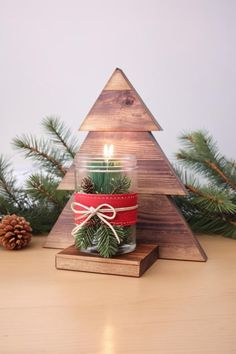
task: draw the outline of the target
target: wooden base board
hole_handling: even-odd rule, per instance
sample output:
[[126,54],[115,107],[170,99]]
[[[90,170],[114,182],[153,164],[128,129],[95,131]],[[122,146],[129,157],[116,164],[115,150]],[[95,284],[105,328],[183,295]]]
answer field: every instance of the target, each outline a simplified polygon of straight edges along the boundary
[[136,250],[130,253],[109,258],[104,258],[99,256],[81,252],[73,246],[71,246],[58,253],[55,258],[55,264],[57,269],[78,271],[87,272],[106,274],[127,276],[134,277],[139,277],[158,259],[158,246],[154,244],[137,244]]

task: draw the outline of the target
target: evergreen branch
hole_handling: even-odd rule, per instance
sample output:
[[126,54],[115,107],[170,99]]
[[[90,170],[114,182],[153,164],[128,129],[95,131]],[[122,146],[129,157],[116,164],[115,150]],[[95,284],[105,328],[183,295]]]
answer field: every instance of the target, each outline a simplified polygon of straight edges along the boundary
[[236,184],[231,181],[231,180],[223,171],[223,169],[220,169],[220,168],[217,164],[207,160],[205,161],[208,166],[220,176],[225,183],[226,184],[228,184],[231,188],[232,186],[232,189],[236,190]]
[[51,228],[55,222],[58,217],[61,210],[62,202],[60,206],[46,203],[45,202],[42,197],[38,199],[33,198],[30,197],[30,193],[26,190],[19,189],[16,184],[16,181],[12,174],[9,163],[6,163],[3,158],[0,158],[0,215],[12,214],[14,213],[18,215],[23,216],[29,221],[33,229],[33,232],[36,233],[48,232]]
[[112,189],[111,193],[114,194],[124,194],[129,193],[129,191],[131,184],[131,179],[127,176],[123,174],[121,174],[116,177],[117,178],[112,178],[111,181],[111,185]]
[[199,131],[191,133],[182,135],[180,139],[184,146],[185,146],[186,150],[181,149],[176,155],[177,160],[179,160],[184,166],[189,167],[195,172],[199,173],[210,180],[210,182],[216,184],[216,185],[220,184],[224,187],[229,188],[236,190],[236,177],[235,168],[232,168],[232,161],[231,164],[231,168],[229,163],[224,156],[220,155],[216,142],[214,142],[212,137],[208,133],[204,131]]
[[104,224],[101,224],[99,228],[97,230],[95,234],[95,237],[97,249],[100,255],[107,258],[113,256],[117,253],[118,249],[119,246],[116,238],[113,233],[113,232],[109,227]]
[[217,234],[236,239],[236,227],[234,222],[230,221],[219,216],[213,215],[207,215],[207,217],[204,213],[198,212],[200,213],[193,213],[192,215],[188,215],[186,218],[189,223],[190,223],[191,227],[194,232],[213,234]]
[[[113,161],[109,161],[109,163],[104,161],[99,164],[98,162],[94,163],[91,163],[91,169],[89,176],[92,182],[94,187],[95,193],[108,194],[121,194],[130,193],[131,180],[129,176],[114,170],[109,170],[109,168],[117,167],[119,170],[119,164]],[[94,166],[97,170],[101,166],[101,172],[91,170]],[[108,171],[104,171],[104,167],[108,167]]]
[[[48,172],[48,174],[40,173],[32,175],[27,179],[25,188],[19,188],[9,164],[0,155],[0,214],[10,214],[15,213],[26,218],[31,224],[34,233],[48,232],[56,221],[61,211],[69,197],[70,193],[66,191],[57,191],[57,186],[61,178],[67,170],[65,166],[65,162],[72,159],[62,142],[59,148],[55,147],[55,140],[51,140],[37,139],[29,135],[24,135],[21,137],[16,137],[13,142],[14,147],[24,153],[25,157],[31,159],[36,162],[42,171]],[[67,143],[65,138],[64,143]],[[58,139],[60,137],[58,132]]]
[[212,162],[208,159],[203,159],[199,156],[197,151],[191,152],[183,151],[185,150],[180,149],[178,153],[176,155],[177,160],[179,160],[182,164],[184,166],[189,168],[197,173],[198,173],[210,180],[216,184],[221,183],[232,185],[232,188],[235,189],[235,186],[233,182],[231,182],[229,177],[227,177],[221,168],[216,162]]
[[22,207],[21,199],[22,199],[21,191],[18,190],[16,184],[16,179],[14,178],[12,170],[10,168],[10,164],[4,160],[3,156],[0,156],[0,195],[1,193],[3,199],[6,200],[6,201],[8,205],[8,209],[11,205],[13,209],[16,204],[20,210]]
[[58,182],[53,175],[49,175],[49,174],[45,176],[41,174],[34,174],[29,177],[26,182],[26,190],[31,197],[38,201],[44,202],[51,203],[56,206],[60,207],[64,204],[66,200],[65,197],[68,196],[68,192],[61,191],[57,191]]
[[77,231],[77,232],[75,236],[75,246],[80,249],[82,250],[86,250],[88,247],[92,247],[93,243],[94,235],[95,231],[94,226],[87,225],[82,227]]
[[228,165],[228,166],[232,171],[232,173],[235,173],[236,171],[236,161],[232,160],[228,160],[226,161],[226,165]]
[[232,200],[232,196],[225,191],[209,186],[201,187],[197,188],[193,185],[188,184],[184,186],[186,187],[186,189],[192,193],[191,199],[193,204],[198,204],[204,209],[210,210],[213,212],[224,213],[235,214],[236,212],[236,205]]
[[55,223],[59,216],[61,212],[61,208],[53,206],[53,207],[49,206],[48,204],[41,201],[34,201],[34,203],[31,208],[21,211],[17,211],[17,214],[24,217],[29,221],[32,228],[34,234],[41,234],[48,233],[51,229]]
[[23,135],[21,138],[17,137],[13,139],[13,146],[18,149],[24,152],[26,158],[30,158],[40,162],[42,166],[47,168],[49,171],[53,171],[61,176],[64,176],[67,170],[64,167],[62,162],[63,160],[63,155],[59,154],[50,144],[49,142],[42,140],[38,141],[33,137],[29,135]]
[[1,215],[5,215],[15,213],[18,208],[10,201],[6,198],[4,196],[0,195],[0,218],[1,216]]
[[[119,245],[115,236],[112,230],[106,225],[102,223],[99,226],[95,232],[94,241],[95,246],[96,244],[97,250],[102,257],[110,257],[116,255],[118,251],[119,247]],[[124,227],[120,226],[113,226],[120,240],[120,245],[124,244],[128,244],[132,243],[132,228],[129,226]]]
[[226,189],[223,189],[217,186],[211,185],[202,185],[201,187],[195,177],[180,169],[176,168],[176,172],[180,177],[185,186],[185,188],[189,191],[189,195],[185,197],[180,197],[184,200],[188,199],[193,205],[198,206],[205,210],[210,210],[211,212],[220,213],[232,214],[236,213],[236,205],[234,201],[234,194]]
[[50,134],[53,142],[63,149],[65,153],[69,155],[70,159],[74,159],[76,153],[78,149],[78,139],[74,136],[72,135],[71,130],[66,127],[65,124],[55,117],[47,117],[43,120],[42,124],[46,131],[46,132]]
[[[182,135],[181,140],[185,148],[180,150],[177,154],[177,159],[194,174],[194,178],[190,173],[185,170],[181,170],[177,167],[177,172],[180,176],[186,188],[190,192],[186,197],[174,197],[183,214],[193,230],[192,231],[219,234],[221,234],[227,237],[236,238],[236,165],[235,161],[229,160],[219,153],[217,145],[207,132],[199,131],[188,134]],[[208,183],[202,185],[201,175]],[[199,173],[201,179],[197,179]]]
[[123,244],[131,244],[133,242],[132,233],[132,226],[112,226],[114,227],[121,242],[121,246]]

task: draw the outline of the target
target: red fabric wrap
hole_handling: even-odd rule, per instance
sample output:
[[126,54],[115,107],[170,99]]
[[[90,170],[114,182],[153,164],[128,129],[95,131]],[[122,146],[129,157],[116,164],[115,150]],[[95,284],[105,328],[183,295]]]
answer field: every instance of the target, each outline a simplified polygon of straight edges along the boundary
[[[136,206],[137,204],[137,194],[133,193],[134,194],[86,194],[74,193],[74,203],[80,203],[88,207],[93,207],[95,208],[104,203],[111,205],[114,208],[120,208]],[[134,224],[137,222],[137,209],[132,210],[124,211],[117,211],[116,216],[113,220],[109,220],[109,224],[116,225],[126,226]],[[77,221],[76,218],[80,215],[75,213],[75,224],[80,224],[85,220],[87,216]],[[76,204],[73,208],[79,211],[83,211],[86,209]],[[102,214],[104,214],[109,216],[113,213],[107,212]],[[106,209],[105,205],[102,209]]]

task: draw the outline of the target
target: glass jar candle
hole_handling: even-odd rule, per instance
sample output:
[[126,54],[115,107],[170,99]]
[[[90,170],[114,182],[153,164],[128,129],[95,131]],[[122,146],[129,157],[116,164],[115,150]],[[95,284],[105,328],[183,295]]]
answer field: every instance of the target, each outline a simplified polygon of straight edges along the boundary
[[120,254],[131,252],[135,249],[136,245],[137,194],[136,165],[136,159],[134,155],[112,156],[108,155],[95,157],[87,155],[79,155],[75,162],[75,188],[74,201],[71,206],[75,216],[75,226],[72,233],[75,239],[75,246],[84,252],[93,253],[98,254],[103,257],[111,257]]

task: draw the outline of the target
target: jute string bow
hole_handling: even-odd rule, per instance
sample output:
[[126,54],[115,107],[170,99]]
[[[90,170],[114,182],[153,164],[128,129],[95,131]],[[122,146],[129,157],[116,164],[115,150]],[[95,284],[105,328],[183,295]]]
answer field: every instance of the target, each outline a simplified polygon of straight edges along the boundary
[[[72,202],[71,207],[72,211],[76,214],[77,214],[81,215],[77,217],[76,220],[80,220],[84,218],[85,216],[85,220],[81,223],[75,226],[71,233],[73,237],[75,237],[80,228],[86,224],[92,217],[96,215],[99,219],[105,223],[112,231],[117,240],[117,241],[120,245],[120,240],[118,236],[116,231],[109,221],[115,219],[117,212],[134,210],[137,209],[138,205],[128,207],[116,208],[115,208],[109,204],[103,203],[105,204],[101,204],[95,208],[93,207],[89,207],[80,203],[76,202]],[[77,210],[75,207],[77,206],[81,207],[85,210]],[[110,216],[104,213],[111,213],[111,215]]]

